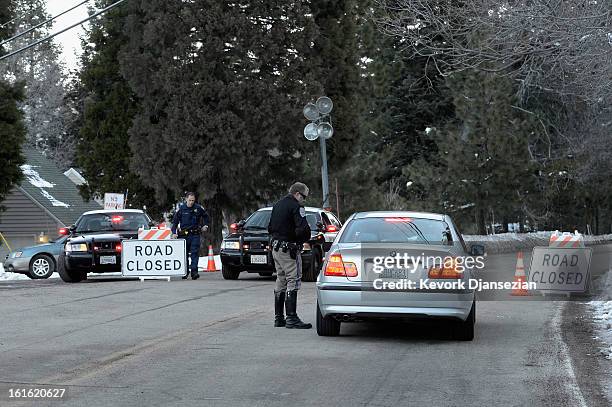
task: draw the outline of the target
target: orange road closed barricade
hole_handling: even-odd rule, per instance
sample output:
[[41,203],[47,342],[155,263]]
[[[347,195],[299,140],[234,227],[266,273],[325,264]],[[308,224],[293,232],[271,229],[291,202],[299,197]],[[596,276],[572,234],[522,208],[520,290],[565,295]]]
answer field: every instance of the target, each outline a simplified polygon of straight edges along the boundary
[[156,228],[146,229],[140,228],[138,231],[138,240],[160,240],[171,239],[171,229],[167,228]]
[[576,231],[573,234],[569,232],[562,232],[556,231],[551,235],[549,243],[549,247],[568,248],[574,248],[585,247],[584,240],[582,235]]

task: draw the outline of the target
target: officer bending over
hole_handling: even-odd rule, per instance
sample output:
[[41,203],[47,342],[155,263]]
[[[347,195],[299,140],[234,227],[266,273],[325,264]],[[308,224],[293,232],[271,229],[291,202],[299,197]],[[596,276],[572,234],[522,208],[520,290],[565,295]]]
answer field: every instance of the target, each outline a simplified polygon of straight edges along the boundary
[[[192,280],[199,279],[198,266],[200,242],[200,233],[208,230],[209,220],[209,216],[203,207],[195,202],[195,195],[192,191],[185,194],[186,202],[180,205],[178,210],[174,214],[172,222],[172,238],[180,237],[186,239],[186,249],[189,254],[191,260],[190,267]],[[185,279],[188,277],[189,273],[182,277]]]
[[[313,325],[301,321],[296,312],[298,291],[300,287],[302,271],[301,256],[302,244],[311,239],[311,231],[305,216],[303,204],[309,193],[308,187],[304,183],[296,182],[289,188],[289,194],[277,202],[273,207],[268,230],[272,237],[272,253],[277,274],[275,293],[275,319],[274,326],[299,329],[309,329]],[[286,308],[287,317],[285,321],[283,308]]]

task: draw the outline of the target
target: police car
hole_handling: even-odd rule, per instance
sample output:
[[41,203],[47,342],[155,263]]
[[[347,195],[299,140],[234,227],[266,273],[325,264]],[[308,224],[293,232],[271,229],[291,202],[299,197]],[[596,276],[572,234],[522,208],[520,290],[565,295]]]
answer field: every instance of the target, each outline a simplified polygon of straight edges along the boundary
[[[270,236],[268,232],[268,227],[273,207],[264,207],[255,212],[246,219],[231,225],[229,234],[225,237],[221,245],[220,255],[222,264],[222,274],[225,279],[233,280],[238,278],[242,271],[258,273],[262,276],[271,276],[275,269],[270,248]],[[304,244],[302,255],[302,281],[315,281],[320,271],[325,256],[342,225],[334,214],[321,208],[305,207],[306,218],[311,229],[311,240]]]
[[121,272],[121,264],[122,240],[136,238],[140,227],[146,228],[154,225],[148,215],[141,210],[131,209],[123,210],[100,210],[86,212],[80,216],[76,223],[69,228],[69,237],[66,241],[65,245],[58,258],[57,271],[63,281],[73,283],[87,279],[87,273],[98,273]]

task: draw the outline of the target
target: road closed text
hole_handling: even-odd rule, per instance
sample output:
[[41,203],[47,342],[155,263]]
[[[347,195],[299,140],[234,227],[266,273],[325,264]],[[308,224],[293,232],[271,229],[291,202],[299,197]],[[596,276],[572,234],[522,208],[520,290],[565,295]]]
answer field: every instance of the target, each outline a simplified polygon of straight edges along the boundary
[[122,265],[122,274],[126,276],[163,276],[184,275],[187,263],[185,242],[184,239],[170,239],[168,240],[127,240],[123,241]]
[[141,272],[152,271],[161,271],[168,272],[172,274],[178,271],[182,271],[183,263],[178,260],[163,260],[159,259],[154,261],[150,260],[131,260],[127,261],[125,265],[126,269],[130,272],[137,271]]

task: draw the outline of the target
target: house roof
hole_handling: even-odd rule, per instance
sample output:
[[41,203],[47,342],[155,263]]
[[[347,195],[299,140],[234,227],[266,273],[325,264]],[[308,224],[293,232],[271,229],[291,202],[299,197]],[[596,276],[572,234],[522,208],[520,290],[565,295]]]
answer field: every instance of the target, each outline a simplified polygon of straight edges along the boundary
[[79,193],[77,186],[50,160],[33,148],[24,146],[23,151],[26,162],[21,168],[24,176],[19,189],[54,218],[65,225],[73,224],[83,212],[100,209],[100,205],[94,201],[85,202]]

